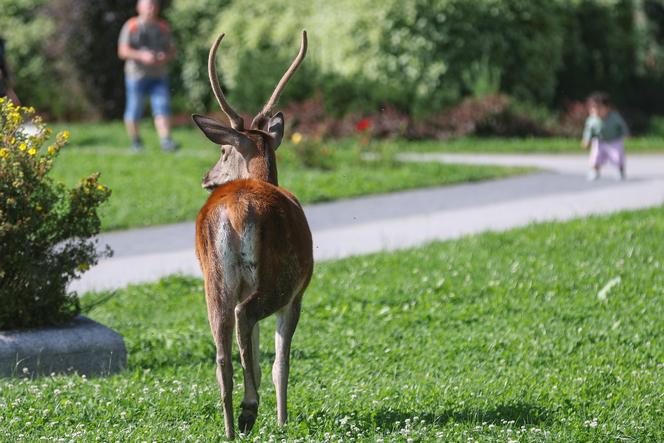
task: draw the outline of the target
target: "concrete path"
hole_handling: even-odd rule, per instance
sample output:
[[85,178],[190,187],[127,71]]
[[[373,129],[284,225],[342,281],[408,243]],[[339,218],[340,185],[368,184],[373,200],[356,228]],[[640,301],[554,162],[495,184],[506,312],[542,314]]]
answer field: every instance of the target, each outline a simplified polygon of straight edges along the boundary
[[[305,210],[313,233],[316,260],[326,260],[386,250],[394,250],[414,246],[435,240],[444,240],[489,230],[504,230],[537,221],[564,220],[589,215],[656,206],[664,203],[664,155],[633,155],[629,157],[627,182],[619,182],[609,176],[593,183],[585,182],[586,158],[581,155],[530,155],[408,154],[401,157],[409,161],[436,161],[458,163],[534,166],[547,171],[519,177],[454,186],[416,190],[308,206]],[[170,274],[200,275],[193,250],[194,238],[193,222],[111,233],[100,236],[100,244],[110,244],[115,252],[114,257],[103,261],[73,284],[71,288],[81,292],[124,287],[128,284],[153,281]]]

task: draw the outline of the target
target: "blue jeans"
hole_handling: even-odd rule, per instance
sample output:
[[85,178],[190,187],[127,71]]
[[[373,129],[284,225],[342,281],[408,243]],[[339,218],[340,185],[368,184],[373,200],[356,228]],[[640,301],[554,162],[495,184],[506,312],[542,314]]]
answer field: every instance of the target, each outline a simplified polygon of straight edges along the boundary
[[143,78],[139,79],[125,78],[126,96],[126,106],[124,116],[124,120],[139,121],[142,116],[144,108],[145,96],[149,95],[151,102],[152,113],[154,117],[162,116],[165,117],[170,117],[170,97],[168,79],[164,77],[162,78]]

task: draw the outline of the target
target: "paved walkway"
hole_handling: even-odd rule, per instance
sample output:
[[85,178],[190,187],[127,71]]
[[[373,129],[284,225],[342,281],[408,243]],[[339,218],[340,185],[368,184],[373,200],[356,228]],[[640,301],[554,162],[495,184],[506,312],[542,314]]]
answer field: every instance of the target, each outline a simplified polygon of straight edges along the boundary
[[[504,230],[537,221],[569,219],[589,215],[656,206],[664,203],[664,155],[633,155],[629,157],[628,171],[629,179],[622,183],[609,176],[593,183],[585,182],[586,160],[583,155],[532,155],[408,154],[401,157],[410,161],[436,161],[458,163],[534,166],[546,171],[519,177],[454,186],[424,189],[307,206],[305,210],[313,233],[316,260],[326,260],[380,251],[407,248],[435,240],[444,240],[489,230]],[[200,275],[193,250],[194,238],[194,223],[183,223],[172,225],[105,234],[100,237],[100,244],[110,244],[115,252],[114,257],[103,261],[71,286],[79,291],[121,288],[132,283],[153,281],[170,274]]]

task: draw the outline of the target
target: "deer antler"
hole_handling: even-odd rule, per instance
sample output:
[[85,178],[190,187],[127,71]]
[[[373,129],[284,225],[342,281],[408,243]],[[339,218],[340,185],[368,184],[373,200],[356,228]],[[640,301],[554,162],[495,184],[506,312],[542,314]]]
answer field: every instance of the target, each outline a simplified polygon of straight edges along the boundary
[[244,129],[244,121],[231,107],[226,100],[219,84],[215,63],[215,58],[218,47],[225,34],[221,33],[214,42],[210,50],[208,62],[208,72],[211,85],[214,94],[222,110],[230,120],[232,128],[241,131]]
[[273,106],[275,104],[284,88],[305,57],[307,49],[307,34],[305,30],[303,30],[301,36],[301,44],[299,52],[289,68],[283,76],[277,85],[269,100],[260,113],[256,115],[252,123],[252,128],[258,129],[262,127]]

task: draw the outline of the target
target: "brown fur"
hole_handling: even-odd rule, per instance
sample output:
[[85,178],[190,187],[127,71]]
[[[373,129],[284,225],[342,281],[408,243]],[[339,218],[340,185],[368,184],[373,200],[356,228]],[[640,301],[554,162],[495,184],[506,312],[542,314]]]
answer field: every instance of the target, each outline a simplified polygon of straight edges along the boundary
[[[200,211],[196,221],[196,251],[204,274],[211,272],[212,268],[221,266],[215,250],[216,236],[220,212],[225,212],[238,239],[243,234],[245,221],[251,217],[261,232],[260,269],[258,286],[261,292],[259,309],[256,313],[256,319],[260,320],[272,314],[287,304],[297,287],[308,285],[313,269],[312,240],[310,230],[303,211],[297,199],[289,192],[264,181],[253,179],[242,179],[232,181],[216,188]],[[218,309],[213,304],[209,309]]]
[[277,316],[277,330],[275,336],[275,360],[272,373],[277,399],[278,423],[285,424],[287,417],[287,392],[291,341],[299,319],[302,297],[313,273],[313,251],[311,233],[302,207],[292,194],[278,186],[275,152],[282,140],[284,125],[283,116],[280,112],[267,119],[270,109],[306,53],[306,34],[303,30],[300,52],[250,129],[244,129],[243,119],[229,106],[219,86],[214,62],[216,51],[224,34],[218,36],[210,51],[208,70],[213,91],[220,105],[231,121],[231,127],[205,116],[193,115],[194,120],[210,141],[221,146],[221,157],[203,179],[203,187],[213,191],[196,219],[196,252],[204,277],[209,322],[216,347],[217,377],[220,387],[227,438],[234,438],[232,402],[232,335],[235,327],[243,370],[245,391],[238,423],[243,432],[251,431],[257,417],[261,376],[258,353],[258,321],[272,314]]
[[[309,283],[313,270],[313,253],[311,233],[304,213],[297,199],[287,191],[262,180],[252,179],[238,179],[217,187],[200,211],[196,221],[196,251],[204,277],[208,316],[217,351],[217,376],[221,389],[227,438],[233,438],[231,336],[236,325],[245,382],[245,398],[242,403],[239,425],[244,432],[251,430],[258,414],[258,388],[260,384],[260,369],[258,365],[258,335],[258,321],[277,312],[276,357],[272,373],[277,393],[278,415],[280,425],[286,422],[286,393],[288,378],[291,340],[299,319],[302,295]],[[245,230],[250,223],[256,229],[258,240],[257,263],[240,262],[230,265],[235,269],[224,269],[223,253],[237,253],[242,247]],[[242,281],[234,291],[226,287],[224,278],[243,266],[255,266],[257,270],[257,282]],[[218,246],[217,236],[222,223],[228,223],[230,227],[226,242]]]

